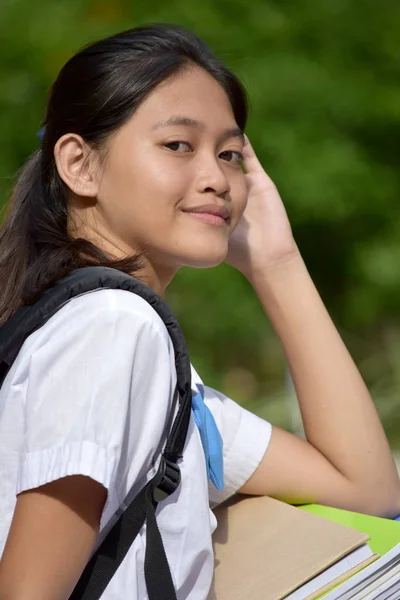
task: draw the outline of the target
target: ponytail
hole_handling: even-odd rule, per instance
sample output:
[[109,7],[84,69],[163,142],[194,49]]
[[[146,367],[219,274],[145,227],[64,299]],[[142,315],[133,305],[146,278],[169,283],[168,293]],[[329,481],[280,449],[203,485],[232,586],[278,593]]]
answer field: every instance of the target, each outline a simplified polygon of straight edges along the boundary
[[23,284],[33,250],[33,246],[30,231],[30,218],[31,206],[34,200],[42,191],[40,164],[40,157],[41,151],[37,150],[30,158],[21,171],[15,188],[5,220],[0,230],[0,279],[1,283],[0,304],[0,324],[4,323],[22,303],[22,290]]

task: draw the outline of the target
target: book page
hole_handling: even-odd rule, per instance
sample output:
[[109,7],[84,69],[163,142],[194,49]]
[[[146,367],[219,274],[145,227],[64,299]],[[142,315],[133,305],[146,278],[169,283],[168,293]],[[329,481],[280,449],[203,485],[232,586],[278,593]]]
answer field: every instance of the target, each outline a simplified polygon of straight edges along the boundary
[[372,598],[374,598],[377,593],[385,590],[386,583],[389,582],[389,586],[393,585],[396,581],[400,581],[397,576],[400,574],[400,564],[397,564],[391,569],[384,573],[374,581],[369,584],[367,583],[366,587],[363,587],[362,591],[353,596],[352,600],[369,600]]
[[303,600],[318,592],[342,576],[372,557],[373,554],[367,543],[338,561],[295,591],[286,596],[284,600]]
[[392,569],[397,567],[400,563],[400,543],[382,557],[366,568],[327,594],[323,600],[353,600],[356,594],[363,591],[366,587]]

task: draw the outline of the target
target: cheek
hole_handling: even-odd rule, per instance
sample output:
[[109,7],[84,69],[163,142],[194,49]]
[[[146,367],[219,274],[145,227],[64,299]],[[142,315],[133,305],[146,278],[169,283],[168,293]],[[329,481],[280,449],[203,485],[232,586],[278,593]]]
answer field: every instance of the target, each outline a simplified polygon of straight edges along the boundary
[[247,206],[248,192],[247,184],[243,176],[240,181],[237,181],[235,185],[232,186],[231,196],[232,198],[232,224],[234,228],[242,216]]
[[182,168],[178,161],[172,161],[160,153],[154,151],[154,149],[149,149],[149,151],[143,151],[137,156],[135,160],[130,160],[122,170],[125,172],[120,174],[121,180],[125,181],[125,187],[129,187],[128,193],[132,193],[134,199],[138,198],[145,201],[148,206],[159,207],[166,203],[174,205],[177,202],[185,195],[190,184],[190,177],[187,169]]
[[185,195],[190,184],[190,179],[185,169],[172,168],[168,161],[151,153],[142,152],[137,154],[133,153],[115,155],[108,165],[106,175],[102,183],[102,195],[104,200],[110,199],[114,210],[118,207],[125,213],[138,213],[144,219],[149,213],[153,218],[157,217],[155,211],[160,211],[159,216],[166,217],[169,210],[173,211],[176,205]]
[[172,202],[173,205],[180,201],[187,193],[191,180],[189,170],[184,168],[176,162],[171,164],[171,162],[162,158],[155,160],[149,161],[142,166],[141,173],[141,185],[144,189],[153,191],[156,196],[153,198],[155,202]]

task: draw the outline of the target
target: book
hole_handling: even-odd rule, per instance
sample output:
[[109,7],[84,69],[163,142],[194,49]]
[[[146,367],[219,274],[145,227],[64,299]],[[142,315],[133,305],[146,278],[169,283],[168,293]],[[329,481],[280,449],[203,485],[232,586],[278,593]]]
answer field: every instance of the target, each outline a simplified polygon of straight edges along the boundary
[[307,505],[300,508],[306,511],[323,517],[338,523],[346,525],[369,534],[370,538],[369,544],[372,549],[382,555],[373,565],[359,572],[327,594],[323,596],[324,600],[350,599],[355,600],[399,600],[400,596],[400,522],[318,505]]
[[400,542],[400,522],[378,517],[320,505],[313,504],[310,504],[299,507],[304,511],[320,516],[324,518],[368,534],[370,538],[369,544],[373,551],[380,554],[384,554],[390,550]]
[[214,581],[208,600],[312,600],[378,558],[377,554],[367,545],[370,535],[334,521],[268,497],[237,497],[214,510],[219,525],[213,536],[215,559]]

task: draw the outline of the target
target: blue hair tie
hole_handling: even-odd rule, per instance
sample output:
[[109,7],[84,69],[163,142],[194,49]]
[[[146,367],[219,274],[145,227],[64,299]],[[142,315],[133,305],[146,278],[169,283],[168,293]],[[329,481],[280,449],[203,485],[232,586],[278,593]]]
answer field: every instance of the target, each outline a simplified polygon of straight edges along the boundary
[[37,137],[39,138],[40,142],[42,142],[44,137],[45,131],[45,127],[43,126],[37,133]]

